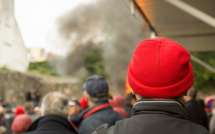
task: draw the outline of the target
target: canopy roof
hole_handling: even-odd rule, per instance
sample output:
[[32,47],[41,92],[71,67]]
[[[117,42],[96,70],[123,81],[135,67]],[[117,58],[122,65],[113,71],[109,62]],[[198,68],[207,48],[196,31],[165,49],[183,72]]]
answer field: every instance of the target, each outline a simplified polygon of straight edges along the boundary
[[174,40],[184,46],[187,50],[192,51],[215,51],[215,11],[214,9],[215,5],[215,1],[211,0],[206,1],[202,0],[201,1],[193,0],[188,0],[190,1],[184,0],[131,0],[134,4],[135,8],[139,11],[140,14],[147,23],[150,29],[155,32],[158,36],[162,37],[166,37]]

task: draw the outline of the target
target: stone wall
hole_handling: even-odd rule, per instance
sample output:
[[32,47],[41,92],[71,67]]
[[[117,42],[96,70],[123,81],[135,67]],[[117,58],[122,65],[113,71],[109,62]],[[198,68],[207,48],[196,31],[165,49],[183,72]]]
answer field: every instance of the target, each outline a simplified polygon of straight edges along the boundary
[[60,91],[68,94],[69,98],[72,99],[77,99],[81,97],[83,92],[82,85],[78,80],[70,78],[55,78],[36,74],[24,73],[6,70],[0,70],[0,100],[7,99],[11,101],[13,97],[17,97],[17,102],[19,105],[23,105],[26,100],[26,92],[32,89],[39,89],[41,93],[41,96],[44,96],[46,93],[54,91]]

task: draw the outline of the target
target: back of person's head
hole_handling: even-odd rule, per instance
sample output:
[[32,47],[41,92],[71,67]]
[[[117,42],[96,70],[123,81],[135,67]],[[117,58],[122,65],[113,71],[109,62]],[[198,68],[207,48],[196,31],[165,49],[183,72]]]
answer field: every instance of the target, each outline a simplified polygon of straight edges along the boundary
[[81,106],[78,100],[72,100],[70,101],[69,102],[69,113],[67,113],[71,116],[75,117],[80,113],[82,109],[81,110]]
[[134,94],[130,93],[126,95],[125,99],[125,103],[131,104],[133,99],[135,102],[136,100],[136,98]]
[[89,98],[92,102],[96,103],[104,101],[108,101],[108,95],[109,95],[108,91],[109,91],[107,82],[106,81],[103,76],[99,75],[94,75],[88,78],[88,79],[84,85],[85,86],[83,86],[86,92],[89,96],[91,98]]
[[192,87],[188,90],[187,95],[188,97],[189,95],[192,99],[196,99],[197,94],[197,90],[193,87]]
[[87,101],[85,97],[83,97],[79,99],[79,102],[82,108],[85,109],[89,107],[87,103]]
[[7,134],[7,130],[5,126],[0,126],[0,134]]
[[0,106],[0,115],[4,115],[4,107],[2,106]]
[[49,115],[57,115],[62,117],[67,118],[69,108],[68,101],[68,97],[65,95],[59,92],[53,92],[51,93],[47,93],[49,94],[45,95],[42,101],[41,108],[41,112],[42,116]]
[[193,70],[190,61],[190,56],[189,52],[177,43],[169,39],[165,38],[155,38],[151,39],[147,39],[139,43],[134,52],[128,68],[128,82],[133,91],[141,96],[145,98],[175,98],[185,94],[188,89],[193,85],[194,79]]
[[109,103],[110,103],[112,107],[122,107],[125,101],[125,97],[120,95],[113,98],[114,99],[109,99]]
[[24,107],[26,111],[27,112],[34,111],[34,104],[31,102],[26,102],[24,105]]
[[11,128],[13,132],[25,132],[23,131],[27,130],[27,128],[31,125],[32,121],[31,117],[28,115],[23,114],[21,115],[16,116],[12,123],[12,124]]

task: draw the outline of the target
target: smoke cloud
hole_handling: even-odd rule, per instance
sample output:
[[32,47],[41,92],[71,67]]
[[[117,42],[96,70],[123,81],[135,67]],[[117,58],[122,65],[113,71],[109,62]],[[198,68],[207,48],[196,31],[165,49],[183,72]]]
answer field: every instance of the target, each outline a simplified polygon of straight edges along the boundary
[[131,58],[133,52],[137,44],[141,41],[149,37],[149,32],[147,27],[146,27],[142,18],[139,18],[137,12],[135,18],[131,18],[130,14],[130,10],[127,1],[123,0],[92,0],[93,2],[89,4],[85,5],[81,5],[69,12],[61,16],[57,21],[57,26],[58,28],[56,32],[58,36],[53,36],[59,41],[55,41],[56,45],[52,44],[60,48],[65,49],[66,56],[61,62],[59,67],[63,75],[67,75],[80,76],[84,74],[83,67],[83,55],[91,50],[93,44],[97,45],[98,47],[102,48],[105,61],[105,65],[106,69],[109,74],[109,83],[113,90],[116,94],[124,92],[125,86],[125,82],[127,74],[127,68]]

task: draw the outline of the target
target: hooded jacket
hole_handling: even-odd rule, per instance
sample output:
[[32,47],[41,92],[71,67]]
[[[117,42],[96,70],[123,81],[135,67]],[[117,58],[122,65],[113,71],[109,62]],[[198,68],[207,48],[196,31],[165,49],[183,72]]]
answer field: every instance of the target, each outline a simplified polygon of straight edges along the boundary
[[132,117],[124,120],[122,120],[117,122],[115,126],[105,125],[102,126],[98,128],[97,129],[93,134],[130,134],[134,133],[135,134],[208,134],[208,131],[204,127],[192,122],[189,120],[184,107],[182,104],[175,100],[171,99],[145,99],[137,101],[134,105]]

